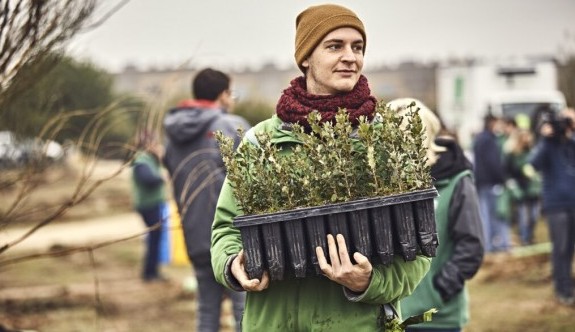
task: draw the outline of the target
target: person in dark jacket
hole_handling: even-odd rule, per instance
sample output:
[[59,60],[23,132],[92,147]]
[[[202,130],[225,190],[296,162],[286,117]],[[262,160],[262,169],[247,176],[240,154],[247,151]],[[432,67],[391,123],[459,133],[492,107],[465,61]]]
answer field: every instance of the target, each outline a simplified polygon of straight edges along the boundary
[[552,273],[556,298],[559,303],[571,306],[575,304],[572,272],[572,268],[575,246],[575,125],[575,110],[567,109],[558,117],[544,122],[539,131],[541,137],[529,157],[529,161],[541,174],[543,183],[542,194],[542,213],[546,217],[549,231],[549,235],[552,245]]
[[480,209],[483,225],[485,244],[485,248],[487,252],[495,252],[508,251],[511,245],[510,238],[510,229],[509,224],[505,219],[500,217],[497,210],[497,201],[504,192],[505,177],[502,148],[498,137],[496,133],[496,127],[500,120],[489,113],[484,120],[484,130],[478,134],[473,141],[474,169],[475,183],[479,199]]
[[472,278],[480,268],[484,255],[483,233],[477,194],[472,174],[472,165],[457,142],[450,136],[437,137],[441,129],[441,123],[435,114],[418,100],[407,98],[392,101],[388,104],[394,109],[405,108],[414,101],[429,141],[428,158],[431,165],[431,174],[434,179],[434,184],[439,193],[435,203],[436,209],[436,221],[439,244],[436,255],[432,260],[430,270],[412,294],[401,301],[401,310],[403,319],[420,314],[431,308],[435,308],[439,311],[434,314],[430,322],[416,324],[408,327],[406,331],[458,332],[467,324],[469,319],[469,302],[466,281]]
[[164,120],[164,126],[168,140],[164,159],[164,163],[170,174],[175,198],[182,221],[184,235],[188,256],[193,266],[198,283],[198,307],[199,315],[197,332],[219,331],[221,303],[225,294],[232,300],[236,326],[239,330],[246,294],[229,290],[216,282],[212,268],[210,252],[211,228],[217,201],[226,173],[214,133],[220,131],[227,136],[234,137],[239,145],[237,129],[242,128],[246,130],[251,126],[242,118],[229,112],[233,104],[229,76],[222,72],[210,68],[206,68],[198,72],[193,81],[192,88],[195,99],[184,101],[167,113]]
[[153,134],[145,132],[140,135],[138,142],[138,151],[132,163],[132,175],[133,199],[135,208],[141,216],[146,226],[152,228],[147,235],[143,270],[141,278],[147,282],[166,280],[159,272],[159,265],[160,247],[163,229],[161,222],[163,222],[162,212],[166,201],[165,186],[165,182],[161,172],[162,147]]

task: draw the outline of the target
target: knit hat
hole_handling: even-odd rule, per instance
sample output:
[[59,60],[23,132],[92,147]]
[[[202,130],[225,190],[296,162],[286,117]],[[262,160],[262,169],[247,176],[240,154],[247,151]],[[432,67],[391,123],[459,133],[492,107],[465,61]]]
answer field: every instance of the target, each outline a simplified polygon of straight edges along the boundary
[[314,49],[328,33],[338,28],[345,27],[350,27],[358,30],[361,34],[364,41],[363,51],[365,54],[366,36],[364,26],[362,22],[353,11],[341,6],[332,4],[325,4],[323,5],[311,6],[299,14],[296,19],[295,57],[296,62],[300,69],[305,72],[304,68],[300,64],[311,54]]

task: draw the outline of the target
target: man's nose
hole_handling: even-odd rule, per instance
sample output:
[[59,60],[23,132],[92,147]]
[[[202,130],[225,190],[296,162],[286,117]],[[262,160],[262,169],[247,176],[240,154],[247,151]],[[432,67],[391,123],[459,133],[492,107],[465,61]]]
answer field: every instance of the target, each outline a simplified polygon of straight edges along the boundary
[[344,47],[341,60],[343,61],[350,62],[354,62],[357,60],[357,56],[353,49],[351,45]]

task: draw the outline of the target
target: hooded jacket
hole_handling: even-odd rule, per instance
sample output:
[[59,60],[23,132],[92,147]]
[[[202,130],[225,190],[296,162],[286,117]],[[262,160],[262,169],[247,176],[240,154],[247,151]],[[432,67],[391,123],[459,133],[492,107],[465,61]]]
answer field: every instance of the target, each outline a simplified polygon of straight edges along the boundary
[[[268,288],[260,292],[248,292],[242,326],[244,331],[382,331],[384,319],[383,304],[391,303],[397,307],[399,300],[412,292],[428,270],[431,259],[418,255],[414,261],[406,262],[398,256],[389,267],[374,265],[369,287],[362,293],[353,293],[342,286],[322,276],[308,277],[301,279],[296,278],[277,281],[271,280]],[[242,247],[240,231],[232,225],[233,218],[241,214],[228,181],[225,181],[218,203],[212,233],[212,264],[216,279],[227,287],[237,290],[243,290],[230,271],[230,263]],[[273,144],[285,144],[286,150],[292,144],[297,143],[291,131],[282,129],[282,121],[276,115],[259,124],[246,134],[245,140],[249,140],[250,132],[271,132]]]
[[432,307],[436,308],[438,312],[434,314],[431,322],[414,325],[412,329],[425,328],[461,328],[468,322],[469,316],[467,289],[465,283],[475,275],[481,265],[484,254],[482,224],[479,212],[478,200],[471,170],[472,166],[457,143],[453,139],[439,139],[435,141],[436,145],[447,147],[447,151],[440,153],[438,161],[431,167],[431,174],[440,195],[436,199],[436,219],[439,242],[436,256],[432,261],[430,271],[412,294],[401,302],[402,315],[406,318],[411,316],[420,314]]
[[171,176],[174,197],[181,217],[188,256],[194,264],[210,264],[209,254],[210,246],[211,228],[217,199],[225,177],[225,168],[214,133],[220,131],[227,136],[236,138],[238,145],[240,139],[237,132],[237,128],[249,129],[250,125],[241,117],[227,113],[212,102],[199,100],[187,100],[168,112],[164,119],[164,127],[167,138],[166,150],[163,162]]

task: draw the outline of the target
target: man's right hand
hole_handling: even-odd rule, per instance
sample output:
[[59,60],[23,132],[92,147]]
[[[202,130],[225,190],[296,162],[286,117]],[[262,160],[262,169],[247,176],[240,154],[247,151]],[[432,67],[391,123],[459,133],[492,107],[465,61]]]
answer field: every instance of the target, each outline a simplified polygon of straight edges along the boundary
[[231,272],[236,279],[243,288],[247,291],[261,291],[265,289],[269,286],[269,276],[267,272],[264,272],[261,281],[258,279],[249,279],[244,265],[245,259],[243,250],[241,250],[236,258],[232,261],[231,268]]

